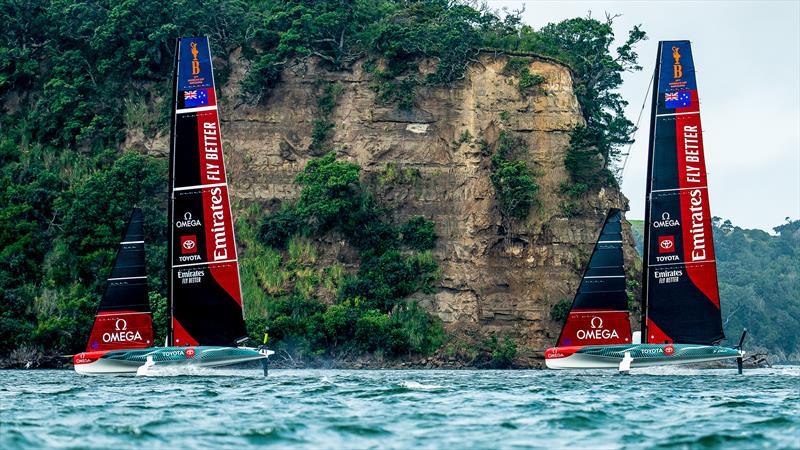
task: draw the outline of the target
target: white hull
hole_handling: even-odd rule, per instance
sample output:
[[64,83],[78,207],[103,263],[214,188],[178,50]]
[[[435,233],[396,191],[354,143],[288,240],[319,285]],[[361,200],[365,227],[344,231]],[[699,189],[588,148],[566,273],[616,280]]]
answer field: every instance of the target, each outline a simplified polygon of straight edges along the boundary
[[74,368],[78,374],[87,375],[124,375],[128,374],[135,375],[142,363],[133,363],[124,361],[103,359],[99,359],[90,363],[75,365]]
[[[202,357],[152,361],[153,357],[149,358],[148,366],[169,367],[183,367],[212,368],[223,367],[241,363],[265,359],[275,353],[270,350],[259,350],[252,348],[238,348],[244,350],[252,350],[246,354],[236,355],[225,354],[222,358],[213,354],[230,353],[230,348],[207,348],[200,351]],[[84,375],[136,375],[139,368],[146,364],[146,356],[163,353],[165,349],[159,349],[133,359],[105,358],[101,357],[91,362],[75,364],[74,368],[77,373]]]
[[[606,357],[581,353],[575,353],[567,357],[554,359],[546,359],[546,366],[550,369],[619,369],[622,359],[614,357]],[[706,356],[686,358],[679,357],[663,358],[634,358],[630,363],[630,368],[636,368],[651,367],[673,365],[681,365],[733,359],[744,356],[744,351],[737,355],[732,355],[728,354],[716,355],[710,354]]]

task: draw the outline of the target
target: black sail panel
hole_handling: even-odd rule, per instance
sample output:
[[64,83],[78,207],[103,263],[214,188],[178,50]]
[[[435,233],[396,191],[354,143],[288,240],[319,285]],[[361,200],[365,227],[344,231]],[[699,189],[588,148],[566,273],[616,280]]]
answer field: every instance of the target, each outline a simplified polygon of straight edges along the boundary
[[220,129],[208,38],[181,38],[177,46],[178,51],[175,87],[175,104],[171,158],[170,267],[171,340],[174,346],[210,345],[233,346],[237,339],[246,335],[233,224],[223,157]]
[[119,245],[117,256],[108,279],[106,289],[99,305],[86,351],[98,351],[149,347],[153,345],[152,318],[150,311],[146,278],[143,221],[142,211],[136,207],[132,212],[126,231],[125,236]]
[[631,337],[622,249],[621,211],[613,208],[608,214],[587,266],[558,340],[558,346],[568,346],[631,343]]
[[712,344],[723,338],[714,253],[698,97],[690,43],[686,41],[664,41],[659,44],[659,58],[656,70],[656,90],[653,110],[655,117],[652,130],[647,189],[647,241],[645,245],[644,284],[646,288],[644,309],[646,317],[644,338],[651,343],[683,343]]

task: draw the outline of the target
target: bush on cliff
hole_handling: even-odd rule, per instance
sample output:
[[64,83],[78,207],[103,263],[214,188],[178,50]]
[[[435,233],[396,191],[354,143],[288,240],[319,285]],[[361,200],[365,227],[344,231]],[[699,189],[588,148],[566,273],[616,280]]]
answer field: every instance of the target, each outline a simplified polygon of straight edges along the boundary
[[[398,230],[388,219],[388,212],[378,205],[359,180],[359,166],[337,160],[332,152],[323,157],[311,160],[295,181],[303,187],[298,201],[263,218],[260,227],[262,243],[280,248],[290,243],[288,251],[291,261],[292,247],[292,233],[302,233],[308,236],[318,236],[330,231],[340,232],[359,253],[361,261],[357,272],[331,280],[336,296],[334,304],[324,304],[315,297],[314,292],[325,284],[325,275],[308,278],[290,262],[284,265],[290,272],[282,279],[293,280],[292,297],[268,296],[266,300],[269,319],[265,322],[253,320],[256,327],[270,326],[277,345],[300,354],[335,355],[351,352],[379,352],[389,356],[410,353],[430,353],[443,343],[442,323],[407,298],[417,292],[431,292],[439,274],[438,265],[430,254],[411,251],[432,247],[436,238],[432,223],[421,217],[413,218]],[[304,293],[299,287],[303,279],[314,279]],[[302,270],[315,270],[312,265]]]
[[536,197],[539,187],[534,180],[534,175],[523,159],[528,150],[524,142],[506,132],[502,132],[498,140],[497,149],[491,159],[491,170],[490,179],[495,189],[501,212],[504,218],[522,220],[528,217],[531,207],[536,203]]

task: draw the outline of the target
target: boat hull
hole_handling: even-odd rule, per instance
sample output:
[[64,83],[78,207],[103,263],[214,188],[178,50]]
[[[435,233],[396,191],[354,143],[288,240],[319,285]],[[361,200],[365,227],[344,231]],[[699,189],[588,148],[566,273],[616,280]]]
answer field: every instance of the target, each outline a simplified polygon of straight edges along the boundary
[[738,358],[744,355],[743,351],[725,347],[688,344],[646,344],[626,345],[585,346],[557,347],[548,349],[545,353],[546,366],[551,369],[618,369],[626,351],[633,359],[630,367],[634,368],[695,363]]
[[75,355],[73,359],[75,371],[80,374],[95,375],[107,374],[112,375],[136,374],[137,370],[147,362],[149,357],[152,361],[153,365],[174,367],[189,366],[209,368],[220,367],[267,358],[273,352],[263,353],[254,348],[242,347],[198,346],[194,347],[164,347],[129,350],[117,350],[94,352],[86,352]]

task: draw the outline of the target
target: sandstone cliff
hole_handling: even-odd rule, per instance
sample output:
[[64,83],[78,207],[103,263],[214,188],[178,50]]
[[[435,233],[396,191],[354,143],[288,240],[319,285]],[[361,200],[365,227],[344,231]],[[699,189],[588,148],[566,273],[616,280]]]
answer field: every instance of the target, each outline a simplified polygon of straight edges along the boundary
[[[320,81],[339,83],[343,89],[330,119],[336,125],[329,143],[339,156],[363,167],[362,177],[373,187],[380,201],[391,209],[399,221],[418,214],[434,221],[439,240],[434,253],[442,266],[442,278],[436,295],[418,296],[428,309],[443,319],[447,329],[457,335],[480,336],[495,332],[513,337],[519,346],[520,365],[533,365],[536,354],[554,343],[561,325],[549,319],[552,304],[572,298],[606,212],[611,206],[627,210],[627,200],[615,187],[590,192],[567,211],[558,186],[568,178],[563,163],[571,129],[583,122],[569,69],[554,62],[531,57],[530,72],[541,75],[547,80],[535,94],[521,95],[514,77],[503,75],[508,56],[484,53],[467,71],[463,80],[448,87],[421,87],[411,110],[405,111],[376,102],[372,76],[357,62],[350,71],[330,72],[311,61],[286,70],[264,105],[250,106],[238,101],[238,84],[246,69],[235,53],[228,61],[214,62],[232,74],[222,91],[223,136],[232,194],[242,205],[256,201],[271,208],[300,194],[294,178],[312,156],[309,150],[314,120],[319,117],[318,100]],[[528,144],[527,162],[537,175],[539,205],[525,223],[504,224],[489,176],[489,158],[481,153],[478,139],[493,144],[503,129],[520,137]],[[355,252],[333,236],[319,241],[322,265],[335,260],[348,268],[357,263]],[[625,223],[626,259],[632,264],[635,252],[629,226]],[[402,181],[388,181],[387,170],[408,174]],[[166,148],[166,141],[159,139],[147,146],[155,152]]]

